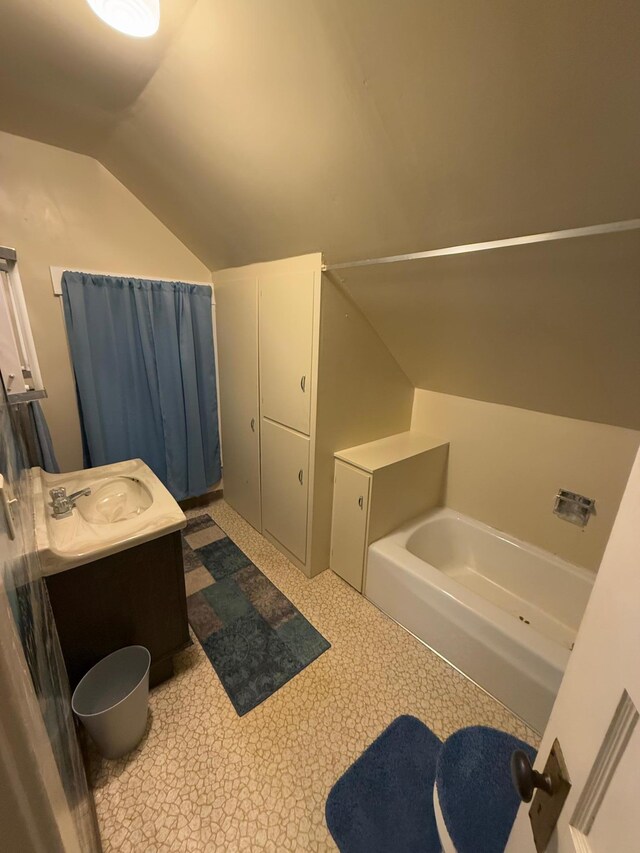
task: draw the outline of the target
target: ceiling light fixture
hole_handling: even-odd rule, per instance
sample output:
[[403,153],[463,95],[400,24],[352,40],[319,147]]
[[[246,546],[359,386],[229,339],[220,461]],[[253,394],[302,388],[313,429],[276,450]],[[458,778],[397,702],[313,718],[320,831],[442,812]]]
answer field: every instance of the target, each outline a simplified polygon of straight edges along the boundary
[[159,0],[87,0],[88,4],[98,17],[115,29],[132,37],[144,38],[154,35],[158,30],[160,18]]

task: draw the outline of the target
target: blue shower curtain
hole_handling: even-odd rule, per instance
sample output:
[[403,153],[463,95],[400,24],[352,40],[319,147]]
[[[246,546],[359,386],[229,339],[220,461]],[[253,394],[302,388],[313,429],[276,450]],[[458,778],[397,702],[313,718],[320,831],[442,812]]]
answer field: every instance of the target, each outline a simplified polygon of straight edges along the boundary
[[176,282],[166,282],[65,272],[62,281],[64,314],[75,376],[82,431],[85,468],[133,458],[142,458],[178,500],[202,494],[220,479],[221,471],[210,287]]
[[47,472],[52,473],[59,473],[60,470],[49,430],[48,425],[40,404],[38,401],[33,401],[28,404],[29,414],[36,446],[37,460],[38,464]]

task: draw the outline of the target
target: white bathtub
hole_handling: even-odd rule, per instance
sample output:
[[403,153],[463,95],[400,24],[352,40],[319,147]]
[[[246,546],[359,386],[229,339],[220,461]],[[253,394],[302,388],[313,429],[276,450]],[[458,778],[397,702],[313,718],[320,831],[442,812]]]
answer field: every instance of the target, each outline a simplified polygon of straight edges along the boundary
[[544,729],[568,659],[593,583],[593,574],[450,509],[439,508],[411,522],[369,546],[365,593],[366,597],[540,732]]

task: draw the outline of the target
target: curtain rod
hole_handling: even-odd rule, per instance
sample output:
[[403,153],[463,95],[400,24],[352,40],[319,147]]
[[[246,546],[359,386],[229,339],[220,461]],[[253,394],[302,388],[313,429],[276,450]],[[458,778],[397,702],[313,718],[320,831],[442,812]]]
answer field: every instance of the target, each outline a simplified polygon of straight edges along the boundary
[[385,264],[451,255],[470,253],[536,243],[549,242],[566,239],[621,232],[640,229],[640,219],[633,219],[623,221],[556,231],[503,239],[486,242],[481,242],[400,255],[333,264],[326,264],[322,266],[323,271],[328,271]]

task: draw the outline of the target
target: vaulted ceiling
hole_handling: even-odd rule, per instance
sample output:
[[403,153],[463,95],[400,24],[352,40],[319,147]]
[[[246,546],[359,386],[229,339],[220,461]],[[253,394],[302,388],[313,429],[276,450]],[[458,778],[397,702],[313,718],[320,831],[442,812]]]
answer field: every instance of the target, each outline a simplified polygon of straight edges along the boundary
[[153,39],[133,39],[120,34],[98,19],[84,0],[0,0],[0,27],[2,71],[0,75],[0,126],[2,130],[33,138],[75,151],[96,156],[120,120],[134,105],[157,70],[171,41],[176,36],[196,0],[164,0],[160,30]]
[[[83,0],[0,0],[3,72],[0,76],[0,128],[95,156],[138,197],[211,269],[315,251],[336,262],[640,217],[640,4],[635,0],[393,0],[161,0],[162,22],[158,36],[148,40],[129,39],[100,23]],[[348,287],[416,386],[629,426],[640,426],[640,405],[630,404],[639,360],[640,314],[635,286],[640,244],[636,235],[601,239],[583,246],[509,250],[477,260],[453,260],[344,275]],[[536,370],[517,346],[518,332],[538,361]],[[587,385],[595,376],[599,397],[590,401]],[[611,389],[611,370],[626,377]]]
[[162,23],[158,36],[148,40],[129,39],[100,23],[83,0],[0,0],[2,31],[1,128],[96,156],[212,268],[316,250],[337,261],[622,219],[638,215],[640,180],[637,158],[640,135],[640,5],[634,0],[539,0],[535,2],[447,0],[161,0]]

